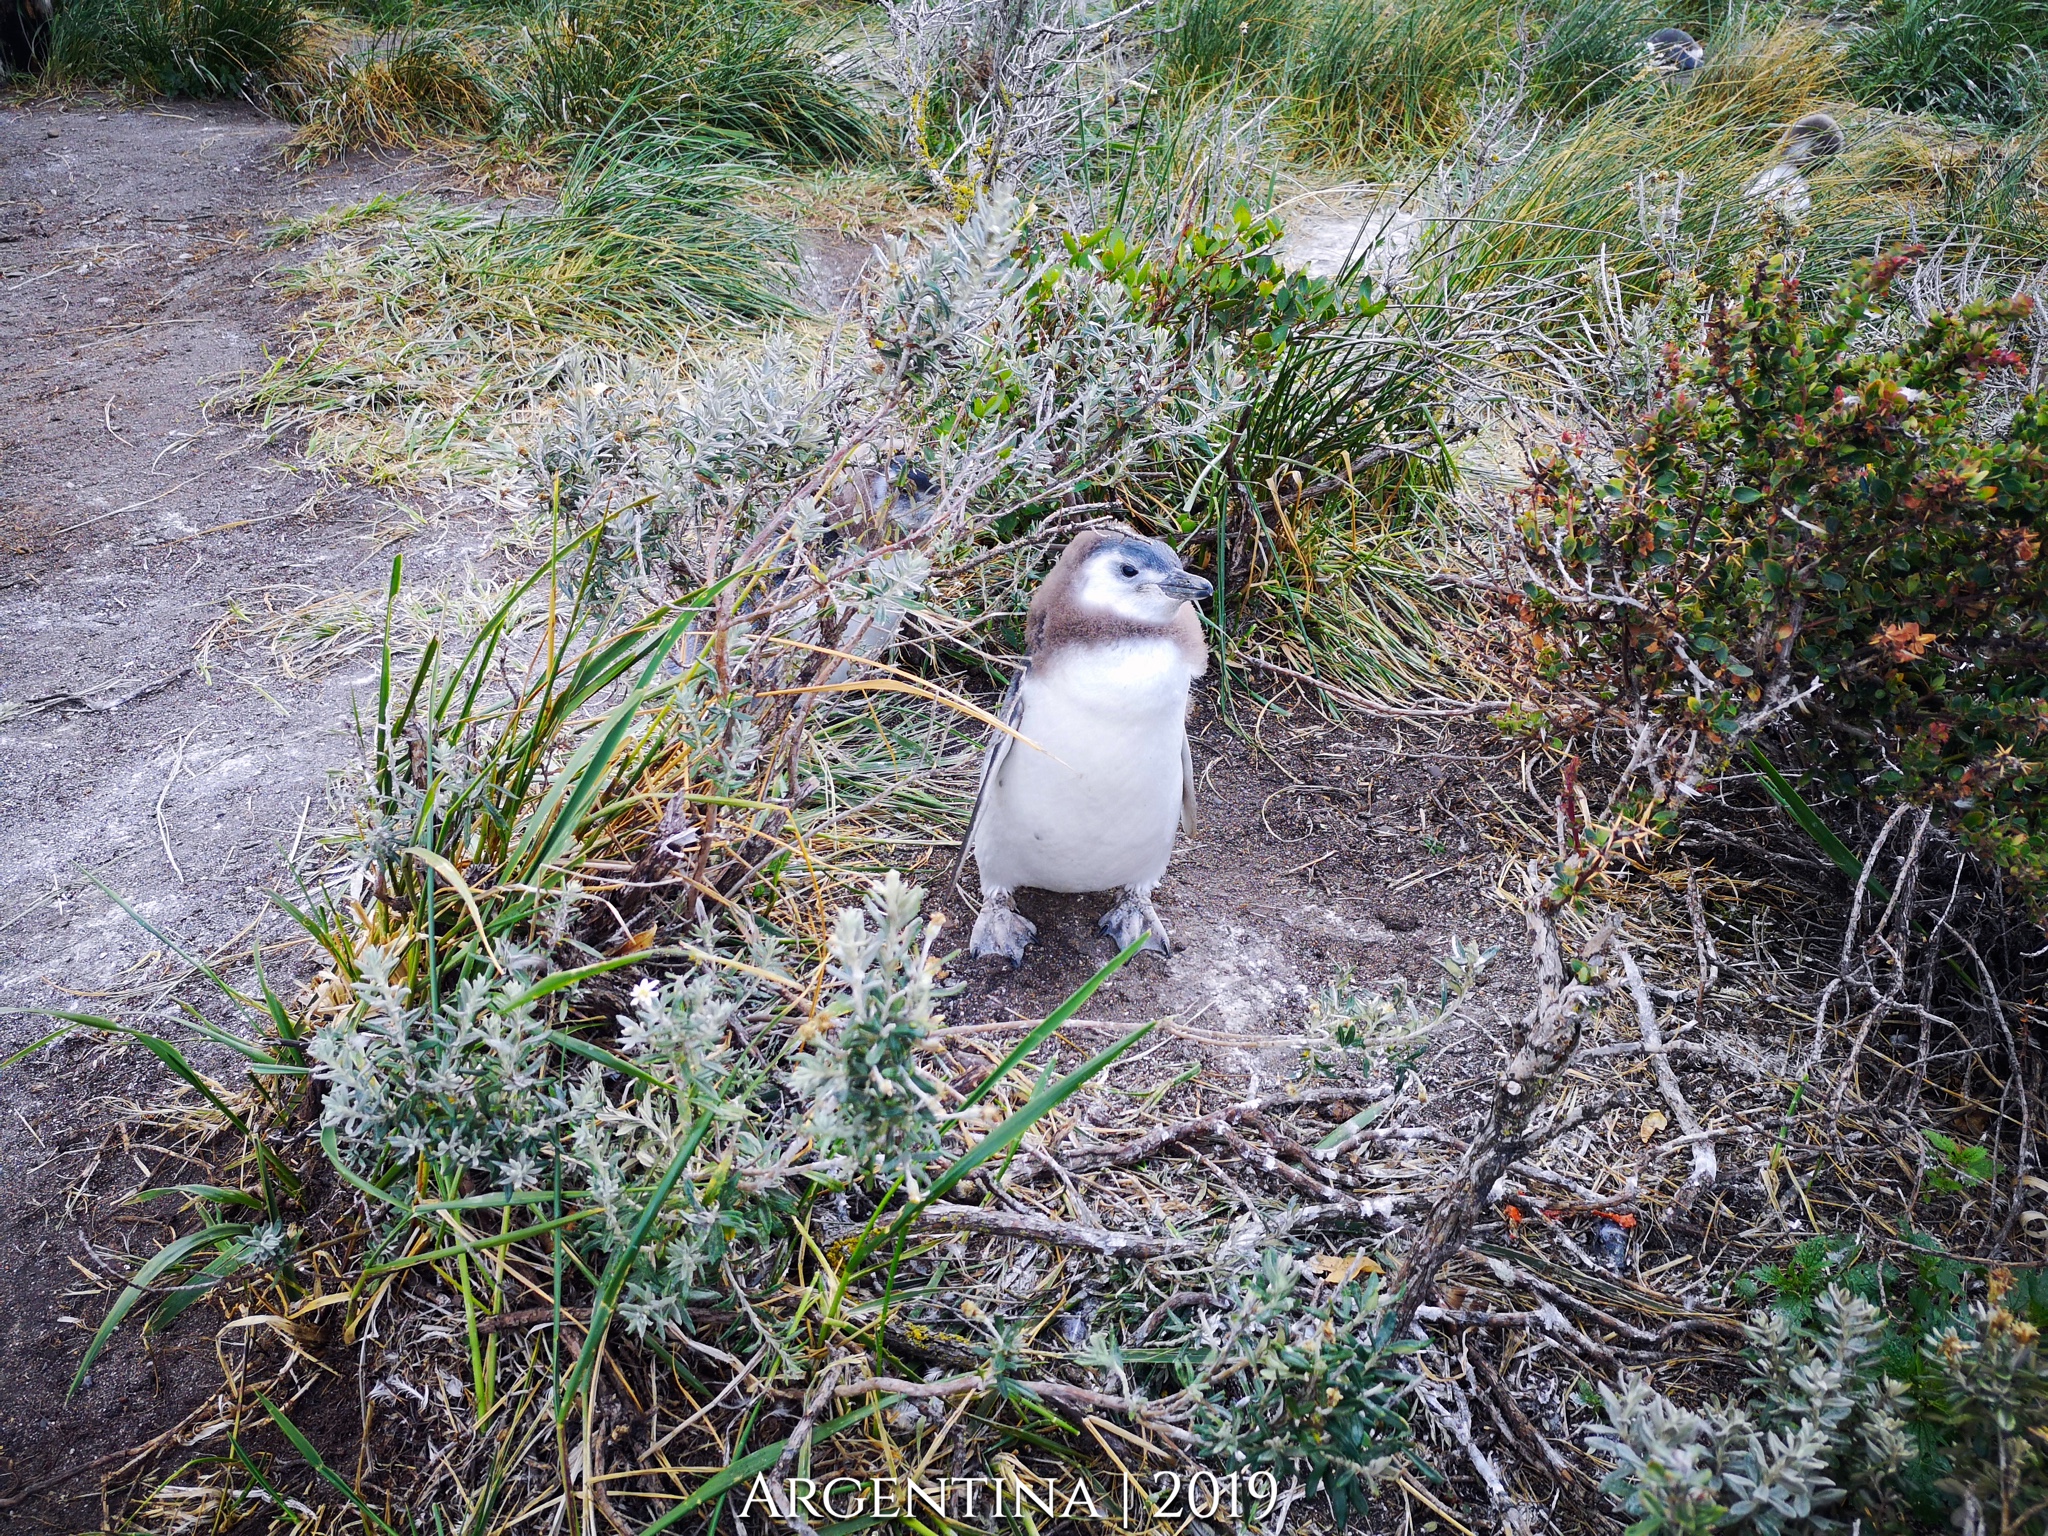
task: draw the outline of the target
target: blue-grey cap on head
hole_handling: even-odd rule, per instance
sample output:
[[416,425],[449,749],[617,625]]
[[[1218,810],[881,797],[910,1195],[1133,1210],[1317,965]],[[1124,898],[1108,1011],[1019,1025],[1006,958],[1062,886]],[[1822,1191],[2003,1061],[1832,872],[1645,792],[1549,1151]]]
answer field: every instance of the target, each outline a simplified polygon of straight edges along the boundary
[[1211,582],[1186,570],[1178,554],[1162,541],[1129,532],[1119,532],[1115,537],[1102,541],[1088,555],[1086,564],[1109,572],[1117,582],[1135,591],[1153,589],[1183,601],[1201,600],[1214,591]]
[[1704,48],[1687,31],[1673,27],[1666,27],[1653,32],[1644,42],[1651,56],[1653,66],[1663,70],[1681,72],[1699,67],[1704,61]]

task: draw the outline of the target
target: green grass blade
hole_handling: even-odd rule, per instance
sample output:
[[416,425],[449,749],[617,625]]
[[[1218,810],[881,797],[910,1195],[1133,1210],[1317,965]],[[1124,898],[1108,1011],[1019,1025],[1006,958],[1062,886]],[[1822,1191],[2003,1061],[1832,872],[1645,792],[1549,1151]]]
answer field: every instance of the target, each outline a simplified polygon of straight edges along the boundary
[[961,1101],[960,1110],[965,1111],[980,1102],[1021,1062],[1047,1038],[1076,1014],[1100,987],[1142,949],[1146,936],[1140,935],[1064,1001],[992,1070],[988,1077]]
[[[561,1031],[550,1030],[546,1038],[561,1049],[633,1078],[649,1088],[666,1091],[672,1086],[638,1065],[603,1048],[576,1038]],[[642,951],[631,958],[644,958],[648,952]]]
[[592,1207],[507,1233],[494,1234],[468,1242],[450,1245],[395,1261],[365,1266],[362,1275],[367,1278],[452,1258],[457,1258],[505,1246],[561,1229],[601,1213],[599,1208]]
[[239,1240],[167,1296],[144,1326],[144,1334],[161,1334],[192,1303],[202,1297],[216,1285],[246,1265],[251,1245],[245,1240]]
[[191,1199],[205,1200],[217,1203],[242,1205],[260,1209],[264,1209],[264,1201],[244,1191],[212,1185],[192,1183],[158,1187],[141,1191],[131,1197],[131,1203],[141,1203],[163,1196],[173,1195]]
[[205,975],[223,995],[246,1006],[252,1005],[252,1000],[232,987],[204,961],[191,953],[180,943],[154,925],[92,871],[87,871],[87,878],[98,887],[135,922],[172,952]]
[[410,1218],[413,1208],[409,1203],[354,1172],[340,1156],[336,1131],[331,1125],[320,1131],[320,1144],[330,1163],[344,1180],[361,1192],[376,1200],[392,1206]]
[[185,1027],[204,1038],[241,1056],[252,1065],[268,1069],[272,1074],[303,1075],[308,1069],[281,1062],[274,1052],[212,1024],[188,1005],[183,1005],[186,1013]]
[[259,1392],[257,1396],[259,1404],[306,1464],[344,1495],[355,1507],[368,1527],[387,1536],[398,1536],[397,1532],[364,1501],[350,1484],[331,1468],[307,1438],[267,1396]]
[[227,1119],[237,1132],[254,1145],[265,1164],[296,1197],[301,1191],[300,1181],[282,1162],[244,1118],[230,1107],[190,1064],[176,1046],[158,1037],[97,1016],[45,1009],[47,1016],[63,1019],[73,1024],[127,1037],[143,1045],[178,1077],[193,1088]]
[[1315,1151],[1327,1151],[1337,1146],[1349,1136],[1369,1126],[1396,1100],[1390,1097],[1379,1101],[1356,1113],[1340,1124],[1316,1143]]
[[628,965],[659,959],[687,957],[689,951],[680,949],[650,948],[610,958],[581,967],[556,972],[547,976],[504,1006],[504,1012],[511,1013],[541,998],[591,978]]
[[244,1237],[249,1229],[245,1223],[223,1223],[211,1225],[172,1240],[142,1265],[118,1297],[90,1342],[66,1395],[68,1401],[123,1320],[145,1296],[150,1285],[181,1263],[192,1253],[210,1243]]
[[4,1059],[0,1059],[0,1070],[5,1070],[41,1050],[70,1033],[72,1029],[68,1026],[51,1033],[19,1049]]
[[958,1158],[919,1200],[906,1209],[887,1234],[892,1240],[901,1237],[921,1210],[944,1195],[981,1164],[1009,1147],[1049,1112],[1060,1105],[1157,1027],[1154,1021],[1135,1030],[1035,1096]]
[[373,760],[378,776],[378,789],[387,797],[394,791],[391,775],[393,741],[390,708],[392,676],[392,629],[402,570],[402,553],[394,556],[388,583],[387,602],[381,650],[377,705],[377,734],[373,750]]
[[[1863,877],[1863,863],[1819,817],[1797,789],[1768,758],[1759,745],[1751,743],[1751,756],[1759,766],[1769,793],[1852,882]],[[1869,883],[1880,899],[1888,899],[1887,892],[1874,877]]]
[[[788,1443],[785,1438],[763,1447],[730,1464],[640,1532],[638,1536],[658,1536],[703,1505],[744,1480],[774,1466]],[[812,1438],[812,1445],[821,1444],[835,1435],[900,1402],[900,1396],[889,1396],[818,1426]]]

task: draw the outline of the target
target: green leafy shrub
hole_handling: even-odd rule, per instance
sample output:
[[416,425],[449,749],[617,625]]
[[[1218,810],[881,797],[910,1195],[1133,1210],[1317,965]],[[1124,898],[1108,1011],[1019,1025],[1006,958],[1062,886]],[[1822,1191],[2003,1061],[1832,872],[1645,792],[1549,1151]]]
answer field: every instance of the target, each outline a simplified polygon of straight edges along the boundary
[[308,23],[296,0],[69,0],[57,7],[52,21],[46,78],[55,83],[119,83],[160,95],[203,97],[254,95],[298,70]]
[[[1785,258],[1763,260],[1735,295],[1712,297],[1702,329],[1668,359],[1668,392],[1636,422],[1607,463],[1575,436],[1539,464],[1521,515],[1525,612],[1533,622],[1535,670],[1554,719],[1626,730],[1657,794],[1693,792],[1737,744],[1775,726],[1845,792],[1911,797],[1947,806],[1964,835],[2037,901],[2048,900],[2048,760],[2048,573],[2039,557],[2048,527],[2048,397],[2000,398],[1995,387],[2018,363],[2001,336],[2029,310],[2026,299],[1981,303],[1913,325],[1884,301],[1910,254],[1866,264],[1816,313]],[[1871,350],[1865,338],[1890,326],[1895,344]]]
[[1194,1379],[1201,1397],[1195,1425],[1201,1456],[1213,1466],[1233,1472],[1271,1472],[1282,1486],[1297,1482],[1309,1493],[1326,1493],[1340,1529],[1395,1466],[1411,1437],[1399,1404],[1411,1379],[1397,1363],[1421,1344],[1396,1338],[1393,1311],[1382,1294],[1378,1277],[1338,1286],[1319,1299],[1303,1292],[1303,1268],[1293,1259],[1268,1249],[1260,1269],[1237,1287],[1232,1310],[1205,1320],[1205,1358]]

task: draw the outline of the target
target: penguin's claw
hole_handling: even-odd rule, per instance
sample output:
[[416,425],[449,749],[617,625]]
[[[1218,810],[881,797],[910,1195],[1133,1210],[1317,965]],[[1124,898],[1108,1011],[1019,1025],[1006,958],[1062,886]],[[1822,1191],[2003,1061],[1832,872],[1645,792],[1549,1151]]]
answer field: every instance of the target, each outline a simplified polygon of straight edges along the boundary
[[1013,968],[1021,967],[1026,947],[1036,935],[1036,926],[1016,910],[1008,892],[996,892],[987,894],[970,936],[970,953],[975,958],[1001,956],[1009,960]]
[[1119,901],[1098,921],[1098,927],[1114,941],[1120,951],[1143,934],[1145,941],[1141,952],[1156,953],[1170,957],[1173,952],[1171,940],[1165,925],[1153,906],[1148,893],[1127,888],[1119,892]]

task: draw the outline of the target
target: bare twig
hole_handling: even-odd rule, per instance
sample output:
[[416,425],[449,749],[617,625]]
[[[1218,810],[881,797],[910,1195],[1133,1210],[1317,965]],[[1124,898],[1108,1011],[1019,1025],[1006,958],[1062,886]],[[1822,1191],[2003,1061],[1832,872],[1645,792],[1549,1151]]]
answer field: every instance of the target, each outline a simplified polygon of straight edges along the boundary
[[[1579,1043],[1582,1012],[1607,988],[1578,981],[1566,965],[1557,931],[1554,908],[1539,895],[1539,877],[1533,864],[1525,870],[1526,894],[1524,909],[1536,971],[1537,994],[1518,1027],[1516,1043],[1498,1086],[1487,1125],[1467,1150],[1450,1189],[1441,1196],[1395,1276],[1397,1321],[1404,1330],[1431,1294],[1437,1269],[1463,1242],[1470,1215],[1526,1150],[1531,1117]],[[1589,949],[1589,956],[1606,949],[1612,935],[1604,928]]]
[[1022,1212],[1002,1212],[941,1202],[926,1208],[918,1217],[918,1225],[950,1230],[970,1231],[1063,1247],[1080,1248],[1114,1258],[1158,1258],[1184,1255],[1195,1251],[1195,1245],[1183,1240],[1092,1228]]
[[1665,1048],[1655,1007],[1631,952],[1617,940],[1614,946],[1636,1005],[1638,1026],[1646,1052],[1650,1058],[1661,1095],[1684,1136],[1691,1139],[1692,1170],[1675,1203],[1680,1212],[1687,1211],[1700,1190],[1710,1187],[1718,1177],[1718,1161],[1712,1139],[1704,1135],[1697,1117],[1683,1093]]

